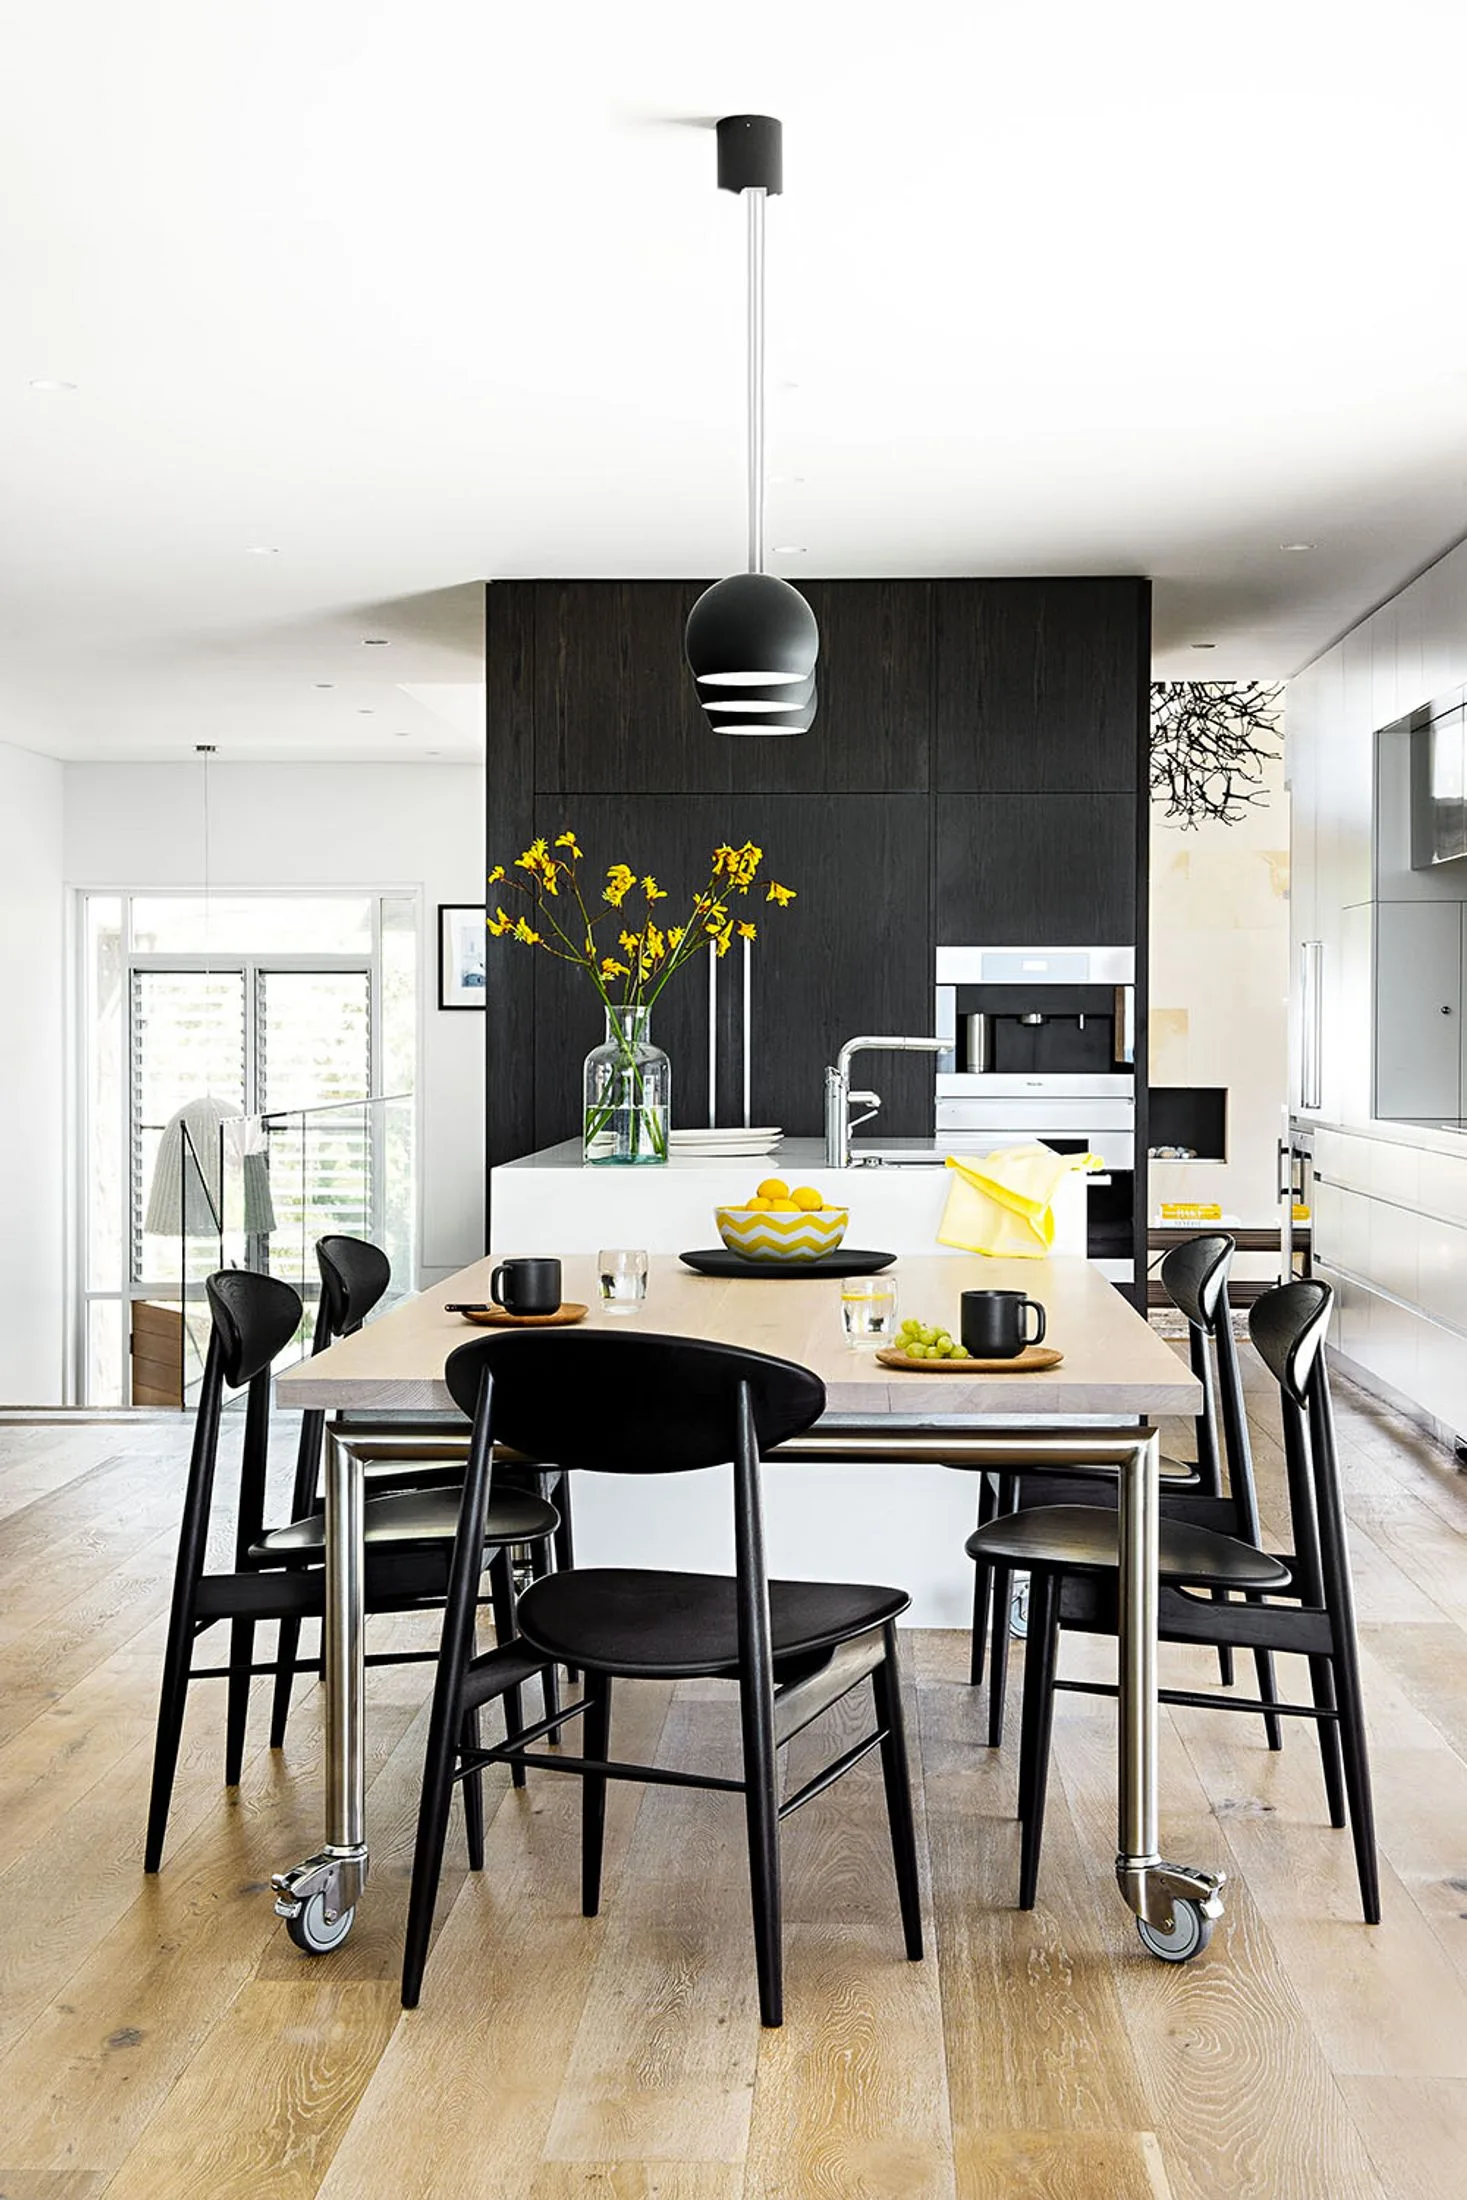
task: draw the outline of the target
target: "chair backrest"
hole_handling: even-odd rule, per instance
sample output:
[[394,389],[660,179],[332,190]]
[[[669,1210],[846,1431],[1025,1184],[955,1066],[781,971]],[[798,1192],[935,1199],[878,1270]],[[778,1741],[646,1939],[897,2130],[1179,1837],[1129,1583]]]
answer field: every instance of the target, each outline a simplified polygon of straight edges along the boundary
[[1344,1509],[1340,1488],[1333,1416],[1323,1347],[1334,1295],[1325,1282],[1313,1277],[1281,1285],[1261,1295],[1249,1312],[1249,1330],[1253,1343],[1279,1387],[1296,1577],[1306,1599],[1345,1611],[1352,1609]]
[[[323,1351],[335,1340],[356,1330],[381,1299],[392,1277],[389,1258],[371,1242],[334,1234],[318,1240],[315,1249],[322,1287],[312,1342],[312,1356]],[[291,1505],[292,1519],[306,1516],[315,1501],[327,1414],[318,1408],[302,1413]]]
[[316,1255],[321,1278],[321,1307],[331,1339],[356,1330],[384,1295],[392,1277],[389,1258],[371,1242],[346,1236],[325,1236],[316,1243]]
[[1220,1305],[1225,1299],[1227,1280],[1236,1242],[1224,1232],[1197,1235],[1169,1251],[1160,1265],[1160,1278],[1171,1300],[1191,1323],[1212,1335],[1217,1325]]
[[216,1469],[223,1387],[248,1386],[236,1538],[236,1563],[240,1563],[262,1529],[268,1445],[270,1372],[273,1359],[297,1332],[303,1305],[296,1291],[282,1280],[248,1271],[232,1270],[211,1275],[205,1286],[213,1322],[196,1415],[179,1550],[178,1571],[196,1576],[202,1569]]
[[494,1439],[536,1458],[613,1473],[664,1473],[719,1465],[736,1457],[741,1394],[748,1393],[757,1444],[761,1452],[808,1429],[825,1409],[825,1386],[812,1372],[794,1363],[729,1346],[659,1335],[547,1330],[473,1339],[449,1354],[444,1379],[461,1410],[473,1414],[485,1371],[494,1379]]
[[[1197,1235],[1171,1250],[1161,1264],[1160,1277],[1169,1297],[1188,1322],[1189,1362],[1203,1392],[1203,1407],[1194,1422],[1199,1485],[1204,1494],[1219,1496],[1223,1489],[1222,1460],[1225,1443],[1229,1465],[1229,1489],[1237,1503],[1241,1479],[1234,1455],[1234,1430],[1228,1409],[1226,1356],[1222,1341],[1224,1330],[1231,1337],[1227,1282],[1236,1242],[1224,1232]],[[1223,1445],[1219,1442],[1218,1388],[1214,1361],[1223,1377],[1224,1410]],[[1251,1484],[1251,1462],[1244,1461],[1241,1480]],[[1243,1517],[1246,1505],[1239,1510],[1239,1533],[1247,1533]]]

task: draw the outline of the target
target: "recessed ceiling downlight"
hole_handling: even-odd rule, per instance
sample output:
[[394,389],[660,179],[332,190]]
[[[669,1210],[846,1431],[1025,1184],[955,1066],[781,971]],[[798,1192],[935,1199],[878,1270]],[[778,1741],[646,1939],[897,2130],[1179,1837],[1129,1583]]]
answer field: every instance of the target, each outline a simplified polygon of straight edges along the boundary
[[1282,543],[1278,546],[1282,552],[1291,553],[1300,553],[1312,551],[1317,547],[1316,542],[1300,540]]
[[39,392],[74,392],[78,386],[72,381],[56,378],[31,378],[29,388]]
[[263,545],[252,545],[246,547],[246,554],[259,557],[266,557],[279,554],[277,546]]

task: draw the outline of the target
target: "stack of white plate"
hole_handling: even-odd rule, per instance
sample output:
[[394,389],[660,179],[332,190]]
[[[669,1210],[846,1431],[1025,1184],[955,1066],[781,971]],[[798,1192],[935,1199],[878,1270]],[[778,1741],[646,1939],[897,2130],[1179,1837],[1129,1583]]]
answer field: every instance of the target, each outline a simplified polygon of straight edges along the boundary
[[670,1131],[669,1142],[671,1151],[692,1157],[756,1157],[770,1154],[783,1138],[779,1127],[731,1127],[725,1128],[696,1128]]

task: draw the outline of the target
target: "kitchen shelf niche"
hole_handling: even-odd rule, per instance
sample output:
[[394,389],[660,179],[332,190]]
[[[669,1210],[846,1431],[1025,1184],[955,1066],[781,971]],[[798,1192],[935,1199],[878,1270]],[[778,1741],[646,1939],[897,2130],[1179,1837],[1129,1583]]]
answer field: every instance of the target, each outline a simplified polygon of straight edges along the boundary
[[1158,1148],[1187,1147],[1198,1162],[1224,1162],[1227,1158],[1227,1088],[1195,1087],[1170,1088],[1153,1085],[1150,1089],[1149,1147],[1154,1158]]

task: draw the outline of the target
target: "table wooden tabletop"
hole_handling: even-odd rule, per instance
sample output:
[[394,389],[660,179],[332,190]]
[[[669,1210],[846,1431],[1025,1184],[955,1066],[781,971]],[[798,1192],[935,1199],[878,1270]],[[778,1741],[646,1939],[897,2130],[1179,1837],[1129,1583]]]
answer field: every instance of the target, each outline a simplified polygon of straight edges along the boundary
[[[1201,1410],[1201,1390],[1186,1364],[1092,1265],[1076,1257],[1029,1261],[903,1255],[888,1273],[896,1284],[899,1318],[911,1315],[959,1333],[959,1293],[968,1288],[1021,1289],[1047,1309],[1046,1342],[1064,1353],[1061,1365],[1041,1372],[933,1374],[888,1370],[867,1350],[853,1350],[843,1339],[838,1278],[719,1278],[696,1275],[668,1255],[651,1257],[646,1304],[635,1314],[608,1312],[599,1305],[594,1258],[566,1258],[563,1267],[563,1297],[590,1305],[587,1326],[715,1340],[799,1361],[824,1379],[831,1413],[948,1414],[1004,1420],[1016,1416],[1192,1416]],[[448,1352],[471,1336],[490,1333],[444,1311],[445,1302],[487,1302],[492,1261],[486,1257],[277,1378],[277,1401],[281,1408],[440,1411],[453,1406],[441,1374]]]

